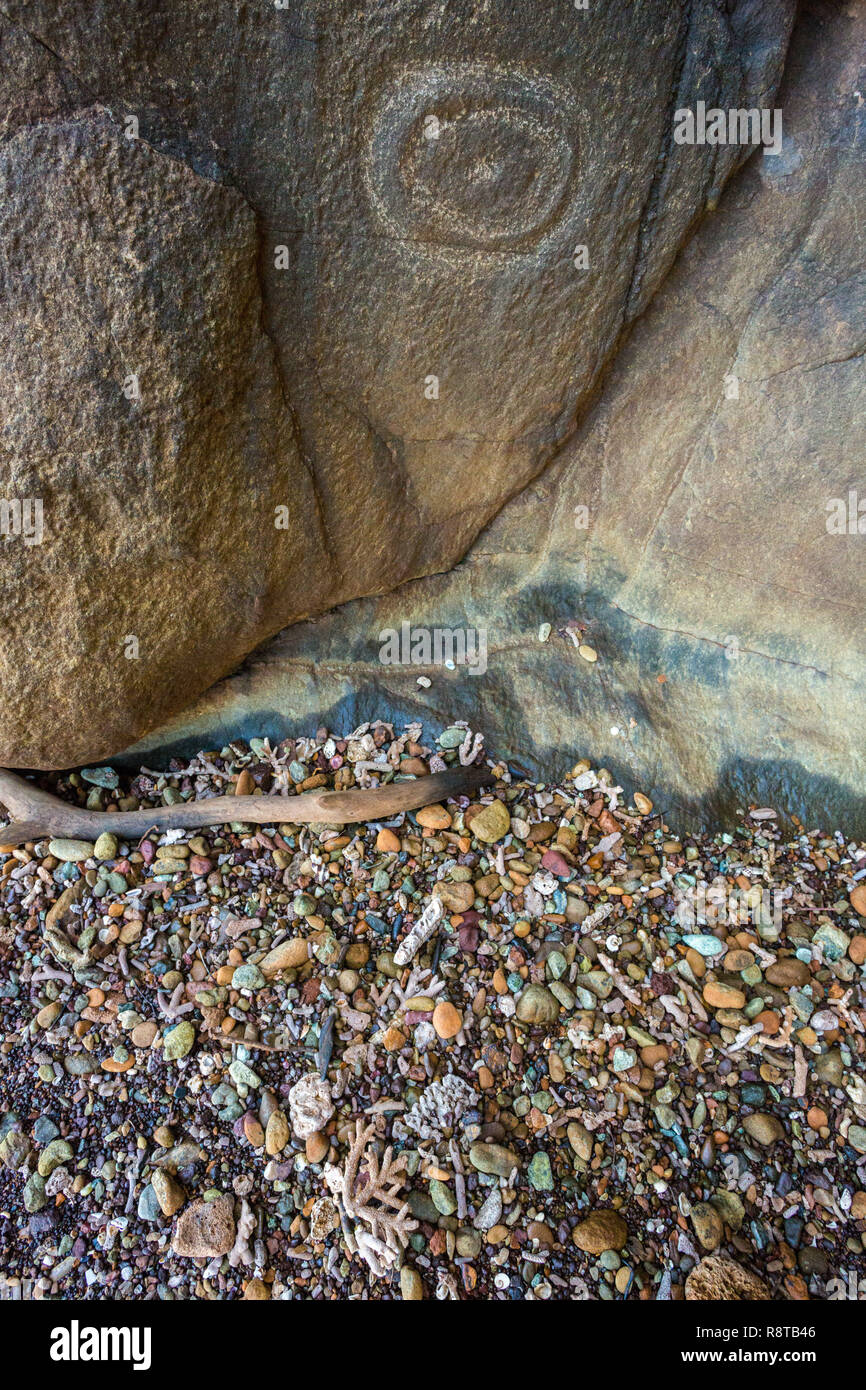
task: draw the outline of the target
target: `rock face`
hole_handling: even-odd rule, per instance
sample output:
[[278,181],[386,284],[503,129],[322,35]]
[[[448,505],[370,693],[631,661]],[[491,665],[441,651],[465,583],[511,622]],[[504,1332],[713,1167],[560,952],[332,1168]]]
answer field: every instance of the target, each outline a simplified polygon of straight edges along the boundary
[[[0,650],[1,760],[39,765],[74,762],[127,741],[133,728],[142,732],[239,659],[280,592],[296,591],[299,613],[322,602],[325,562],[312,482],[291,438],[270,344],[261,332],[255,218],[237,193],[207,181],[139,141],[127,141],[104,116],[94,115],[22,128],[0,147],[0,263],[5,309],[0,330],[5,497],[20,502],[20,531],[2,542],[4,641]],[[293,534],[266,525],[267,513],[289,501],[304,521]]]
[[[794,0],[646,1],[640,7],[595,0],[589,10],[496,0],[452,6],[443,0],[348,0],[246,8],[224,0],[167,7],[156,0],[7,0],[0,23],[1,180],[0,267],[7,307],[0,333],[7,502],[21,504],[3,546],[4,640],[0,671],[0,760],[13,765],[58,766],[108,756],[185,705],[283,624],[454,564],[503,504],[540,471],[572,431],[631,322],[643,311],[699,217],[748,150],[673,140],[676,108],[771,106],[786,50]],[[32,511],[43,506],[41,545]]]
[[[864,515],[849,530],[849,493],[866,503],[861,460],[866,413],[862,352],[866,284],[859,261],[864,127],[854,68],[866,34],[863,9],[813,3],[801,9],[782,93],[784,142],[780,156],[758,157],[740,172],[688,247],[616,361],[599,401],[551,467],[503,510],[458,568],[381,600],[361,602],[282,634],[191,711],[134,752],[135,757],[223,742],[229,733],[300,733],[324,722],[341,732],[388,710],[396,720],[420,719],[433,730],[459,716],[486,732],[488,746],[542,775],[559,774],[583,754],[610,768],[627,789],[642,789],[677,825],[728,819],[749,802],[798,813],[808,824],[866,834],[862,729],[866,712],[866,671],[860,627],[866,592]],[[385,633],[402,625],[486,633],[486,670],[379,663]],[[839,507],[845,510],[845,532],[834,531]],[[597,661],[584,660],[576,645],[593,648]],[[283,708],[293,714],[275,722],[267,712]]]

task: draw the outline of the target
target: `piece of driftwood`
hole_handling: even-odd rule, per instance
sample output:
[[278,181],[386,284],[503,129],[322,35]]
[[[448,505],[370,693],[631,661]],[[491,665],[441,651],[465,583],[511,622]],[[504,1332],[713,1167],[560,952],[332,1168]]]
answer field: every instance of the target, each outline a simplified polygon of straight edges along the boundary
[[345,824],[383,819],[461,794],[469,794],[495,779],[487,767],[459,766],[438,773],[367,790],[325,791],[289,796],[221,796],[154,808],[122,812],[100,812],[72,806],[6,769],[0,769],[0,801],[16,819],[0,831],[0,844],[14,846],[47,837],[95,840],[105,830],[130,841],[149,832],[242,822],[266,824],[315,822]]

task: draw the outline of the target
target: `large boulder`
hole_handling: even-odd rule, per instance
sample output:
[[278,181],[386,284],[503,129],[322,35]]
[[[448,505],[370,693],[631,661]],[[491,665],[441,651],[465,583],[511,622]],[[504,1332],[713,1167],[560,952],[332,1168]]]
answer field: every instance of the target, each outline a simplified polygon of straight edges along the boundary
[[[9,300],[0,333],[7,498],[45,503],[43,545],[3,544],[4,642],[0,679],[2,762],[55,767],[109,754],[182,707],[282,624],[453,565],[504,503],[537,475],[572,431],[630,326],[647,305],[702,213],[749,150],[740,145],[678,144],[673,135],[677,108],[772,106],[792,21],[794,0],[594,2],[589,6],[403,0],[239,6],[232,0],[6,0],[0,25],[0,170],[6,193],[0,218],[0,274]],[[288,530],[275,527],[276,508],[288,508]],[[122,392],[137,374],[140,399]]]
[[[328,565],[310,475],[298,452],[285,409],[272,347],[262,330],[255,219],[242,198],[139,142],[126,140],[104,115],[24,126],[0,146],[0,275],[4,305],[0,331],[5,540],[1,549],[4,641],[0,647],[0,761],[38,765],[71,764],[121,745],[166,716],[242,658],[251,640],[268,635],[267,614],[288,601],[298,617],[322,607]],[[275,527],[276,508],[289,505],[290,529]]]
[[[857,61],[866,33],[864,10],[818,4],[806,6],[795,34],[783,96],[784,147],[778,157],[757,157],[732,183],[713,218],[700,229],[621,353],[599,402],[555,463],[501,513],[454,572],[412,585],[383,600],[362,602],[284,632],[182,717],[163,727],[131,757],[222,742],[232,732],[304,733],[320,722],[342,730],[385,712],[435,728],[461,715],[487,734],[488,745],[541,775],[561,773],[584,753],[611,768],[626,787],[648,792],[674,823],[729,819],[749,801],[796,813],[806,822],[866,834],[863,725],[866,718],[866,668],[861,631],[866,591],[866,481],[857,468],[866,421],[863,361],[866,288],[861,262],[863,108],[857,97]],[[393,654],[384,634],[405,622],[419,628],[486,630],[487,671],[379,663]],[[574,641],[597,652],[595,663],[582,658]]]

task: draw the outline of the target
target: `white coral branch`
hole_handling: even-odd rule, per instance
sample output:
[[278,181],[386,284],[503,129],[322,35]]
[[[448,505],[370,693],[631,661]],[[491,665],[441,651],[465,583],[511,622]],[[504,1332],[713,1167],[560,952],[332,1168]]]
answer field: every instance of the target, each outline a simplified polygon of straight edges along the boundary
[[[326,1167],[325,1178],[331,1190],[339,1199],[358,1253],[376,1277],[383,1277],[398,1259],[417,1223],[408,1214],[408,1206],[400,1194],[405,1180],[403,1155],[394,1157],[390,1146],[386,1148],[380,1163],[373,1144],[375,1125],[358,1120],[343,1170],[330,1166]],[[364,1177],[358,1175],[363,1160]]]

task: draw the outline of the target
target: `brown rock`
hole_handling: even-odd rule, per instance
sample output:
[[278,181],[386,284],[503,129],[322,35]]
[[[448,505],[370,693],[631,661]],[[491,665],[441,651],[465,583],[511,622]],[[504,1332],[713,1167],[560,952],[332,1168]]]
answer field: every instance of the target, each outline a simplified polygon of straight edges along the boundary
[[777,960],[766,969],[765,977],[769,983],[785,989],[802,986],[808,983],[810,976],[810,971],[806,962],[800,960],[795,956],[788,956]]
[[619,1213],[608,1209],[602,1209],[593,1212],[574,1227],[572,1238],[578,1249],[590,1255],[599,1255],[607,1250],[622,1250],[628,1239],[628,1229],[625,1221]]
[[331,1143],[323,1132],[319,1131],[305,1139],[305,1153],[309,1163],[321,1163],[327,1155]]
[[290,1131],[287,1118],[283,1110],[277,1109],[272,1112],[267,1121],[265,1136],[265,1146],[267,1153],[271,1156],[276,1156],[282,1152],[290,1138]]
[[382,1044],[386,1051],[391,1052],[399,1051],[406,1043],[406,1036],[396,1027],[391,1025],[384,1033],[382,1039]]
[[233,1199],[227,1195],[222,1195],[209,1203],[201,1199],[194,1202],[182,1213],[177,1222],[172,1241],[172,1247],[177,1255],[193,1258],[210,1258],[229,1253],[234,1243],[236,1229],[233,1211]]
[[244,1290],[243,1297],[244,1301],[260,1301],[269,1300],[271,1295],[269,1286],[263,1280],[254,1277],[248,1281]]
[[186,1199],[186,1195],[182,1186],[170,1173],[160,1168],[154,1170],[151,1179],[151,1185],[159,1203],[160,1209],[165,1216],[172,1216],[182,1207]]
[[746,1005],[746,996],[743,991],[733,986],[717,981],[710,981],[703,987],[703,999],[708,1006],[715,1009],[740,1010]]
[[244,1134],[249,1144],[255,1149],[264,1147],[265,1139],[265,1132],[258,1118],[253,1114],[248,1112],[243,1118],[243,1128]]
[[510,816],[507,808],[503,802],[497,799],[488,804],[482,806],[481,810],[471,817],[470,825],[471,833],[484,844],[492,844],[502,840],[510,831]]
[[434,891],[434,896],[440,898],[446,908],[453,913],[462,913],[471,909],[475,898],[475,891],[472,883],[440,881],[435,884]]
[[715,1250],[721,1243],[724,1236],[724,1226],[722,1218],[716,1209],[707,1202],[701,1202],[692,1207],[690,1218],[696,1234],[703,1248],[710,1251]]
[[449,1039],[455,1036],[461,1029],[463,1022],[461,1013],[448,1001],[440,1001],[434,1008],[432,1019],[434,1029],[439,1037],[443,1039]]
[[[285,408],[271,344],[262,329],[256,215],[234,188],[200,175],[145,140],[125,139],[122,126],[94,110],[75,119],[48,120],[10,134],[0,152],[0,179],[7,191],[0,214],[0,262],[6,310],[0,335],[6,464],[28,496],[43,499],[42,544],[7,543],[2,550],[2,584],[11,601],[4,630],[2,763],[47,767],[79,764],[115,752],[205,690],[273,629],[274,571],[286,616],[302,617],[324,601],[330,587],[314,489]],[[298,519],[291,541],[275,526],[276,508],[289,502]],[[112,553],[112,583],[92,556]],[[208,273],[202,276],[201,245],[209,246]],[[219,363],[220,391],[213,391],[213,364]],[[40,719],[31,697],[38,681]]]
[[849,898],[851,903],[857,913],[862,916],[866,916],[866,881],[861,881],[850,891]]
[[62,1012],[62,1004],[58,1001],[53,1001],[42,1008],[38,1011],[35,1017],[35,1022],[40,1029],[47,1030],[51,1028]]
[[785,1131],[778,1117],[763,1113],[755,1113],[744,1118],[743,1126],[750,1138],[763,1146],[770,1146],[784,1138]]
[[400,837],[392,830],[384,827],[378,831],[376,842],[376,848],[378,852],[399,853],[401,848],[401,842]]
[[452,823],[452,817],[445,807],[437,803],[423,807],[416,812],[418,822],[422,827],[437,830],[448,829]]
[[259,967],[266,978],[272,979],[283,970],[299,967],[306,963],[309,957],[308,945],[306,940],[299,937],[287,939],[269,952],[265,956],[259,963]]
[[848,950],[849,956],[853,963],[859,966],[866,963],[866,935],[858,934],[851,938]]
[[687,1301],[769,1301],[772,1296],[768,1287],[760,1278],[724,1255],[708,1255],[686,1276],[685,1295]]

